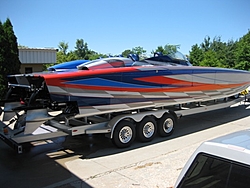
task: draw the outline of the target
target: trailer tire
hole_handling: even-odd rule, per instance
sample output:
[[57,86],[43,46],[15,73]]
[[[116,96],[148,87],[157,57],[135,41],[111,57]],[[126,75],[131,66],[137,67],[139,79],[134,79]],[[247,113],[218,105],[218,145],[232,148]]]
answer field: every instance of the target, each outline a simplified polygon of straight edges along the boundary
[[118,123],[114,131],[112,140],[113,144],[117,146],[119,148],[125,148],[130,146],[133,142],[135,138],[135,133],[136,133],[134,124],[130,121],[126,120],[122,120],[122,121]]
[[157,130],[157,124],[154,118],[152,117],[145,117],[141,122],[137,123],[136,131],[137,133],[137,138],[142,142],[148,142],[152,141],[156,134]]
[[174,119],[173,115],[169,114],[166,114],[164,115],[159,119],[158,124],[158,132],[160,136],[164,137],[172,135],[174,131],[175,121],[175,117]]

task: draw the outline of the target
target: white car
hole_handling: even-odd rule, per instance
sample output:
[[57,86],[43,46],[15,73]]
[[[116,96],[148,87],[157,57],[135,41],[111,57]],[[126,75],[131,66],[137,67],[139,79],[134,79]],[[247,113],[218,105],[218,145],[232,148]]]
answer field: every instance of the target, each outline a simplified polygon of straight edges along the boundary
[[202,143],[199,148],[195,151],[186,164],[180,174],[176,182],[175,187],[178,188],[213,188],[217,187],[222,188],[250,188],[250,130],[245,130],[233,133]]

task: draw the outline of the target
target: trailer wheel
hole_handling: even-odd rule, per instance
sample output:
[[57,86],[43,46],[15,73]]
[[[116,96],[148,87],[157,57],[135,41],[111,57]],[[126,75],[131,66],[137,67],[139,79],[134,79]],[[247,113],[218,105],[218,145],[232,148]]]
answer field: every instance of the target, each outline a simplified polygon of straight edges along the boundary
[[174,119],[173,115],[170,114],[166,114],[162,116],[158,122],[158,131],[160,135],[161,136],[165,137],[166,136],[170,136],[174,131],[175,121],[175,117]]
[[129,147],[131,145],[135,138],[135,128],[132,122],[131,122],[127,120],[122,120],[122,121],[118,123],[114,131],[112,141],[117,147],[122,148]]
[[155,119],[152,117],[145,117],[142,121],[137,124],[137,136],[140,141],[144,142],[148,142],[150,141],[155,137],[157,129],[157,125]]

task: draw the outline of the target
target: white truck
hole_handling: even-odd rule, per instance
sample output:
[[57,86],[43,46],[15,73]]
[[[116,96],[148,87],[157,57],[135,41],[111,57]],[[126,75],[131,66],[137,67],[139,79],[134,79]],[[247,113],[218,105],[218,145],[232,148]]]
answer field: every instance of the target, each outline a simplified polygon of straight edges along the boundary
[[175,188],[200,188],[204,187],[209,188],[219,187],[236,188],[246,188],[250,187],[250,130],[244,130],[233,133],[202,143],[190,158],[182,170],[176,182]]

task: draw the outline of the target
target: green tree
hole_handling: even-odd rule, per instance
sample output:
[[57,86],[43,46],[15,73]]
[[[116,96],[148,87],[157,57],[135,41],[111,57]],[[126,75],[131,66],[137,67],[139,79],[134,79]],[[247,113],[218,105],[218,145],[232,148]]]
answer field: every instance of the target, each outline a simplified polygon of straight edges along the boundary
[[164,46],[164,50],[165,54],[168,54],[177,52],[180,47],[180,45],[171,45],[167,44]]
[[2,22],[0,22],[0,74],[0,98],[3,98],[6,92],[7,88],[7,75],[9,75],[19,73],[21,64],[18,56],[18,50],[17,39],[14,33],[12,24],[11,23],[10,19],[6,19],[6,23],[5,21],[2,25]]
[[241,38],[239,40],[236,45],[235,56],[237,62],[235,66],[238,69],[246,70],[250,70],[250,31],[249,29],[248,33]]
[[189,57],[192,64],[198,66],[204,66],[221,67],[234,68],[235,62],[235,53],[234,55],[235,47],[235,42],[231,40],[226,43],[221,40],[221,37],[214,37],[212,41],[208,35],[207,37],[205,37],[203,42],[200,45],[196,44],[192,46]]
[[78,58],[74,51],[69,51],[71,52],[68,52],[66,59],[66,61],[71,61],[79,59]]
[[88,44],[83,41],[85,40],[81,39],[77,39],[75,48],[75,52],[79,60],[80,59],[89,59],[89,55],[90,55],[89,53]]
[[2,23],[0,20],[0,97],[1,99],[4,95],[3,94],[6,88],[5,82],[6,76],[6,65],[5,67],[7,59],[6,54],[7,54],[6,52],[7,48],[6,50],[7,41],[5,35],[5,34]]
[[139,55],[139,58],[142,59],[146,58],[146,51],[143,47],[139,46],[137,47],[135,47],[130,50],[131,49],[124,50],[121,55],[124,57],[128,57],[129,54],[135,54]]
[[189,52],[189,56],[190,62],[193,64],[191,65],[198,66],[199,66],[204,57],[203,58],[204,53],[203,55],[203,50],[197,45],[199,44],[196,44],[192,46],[191,49],[190,54]]
[[162,52],[160,53],[165,54],[165,51],[163,46],[159,46],[155,49],[157,50],[153,50],[152,49],[151,54],[153,54],[157,52]]
[[207,50],[205,54],[204,52],[204,59],[200,62],[200,66],[216,67],[219,67],[220,63],[217,57],[216,56],[216,52],[212,50]]
[[133,55],[134,54],[140,55],[138,56],[141,58],[145,57],[146,50],[143,49],[143,47],[140,46],[132,48]]
[[163,47],[164,46],[158,46],[155,51],[154,49],[151,53],[153,54],[157,52],[161,52],[163,54],[169,54],[177,52],[180,47],[180,45],[173,45],[167,44]]
[[130,54],[133,54],[133,51],[129,49],[126,50],[125,49],[122,53],[122,56],[125,57],[126,57]]
[[65,52],[61,51],[58,51],[57,53],[56,64],[63,63],[63,62],[67,62],[68,61],[67,56],[68,55],[63,53]]
[[101,58],[106,58],[107,56],[107,55],[95,52],[96,51],[89,50],[89,60],[93,60]]
[[74,51],[67,52],[69,47],[68,42],[62,41],[60,41],[58,46],[59,50],[57,53],[57,60],[56,64],[70,61],[75,60],[78,58]]
[[62,52],[62,54],[67,55],[67,51],[69,46],[67,45],[69,44],[63,41],[61,41],[60,43],[59,41],[58,49],[59,47],[59,52]]
[[13,28],[13,27],[9,18],[8,17],[6,21],[3,25],[3,27],[7,41],[9,41],[5,44],[7,44],[6,48],[9,50],[5,51],[8,53],[7,58],[6,64],[6,68],[7,74],[15,74],[20,73],[20,69],[21,63],[19,59],[19,53],[18,49],[17,38],[14,33]]
[[202,44],[200,45],[202,50],[206,52],[207,51],[209,50],[211,45],[210,38],[209,36],[208,36],[204,38],[204,42],[200,43]]
[[236,58],[235,54],[236,55],[235,51],[236,49],[236,42],[232,41],[234,40],[229,40],[226,44],[223,52],[221,53],[223,53],[225,57],[224,62],[224,67],[229,68],[235,68],[236,62],[237,64]]

